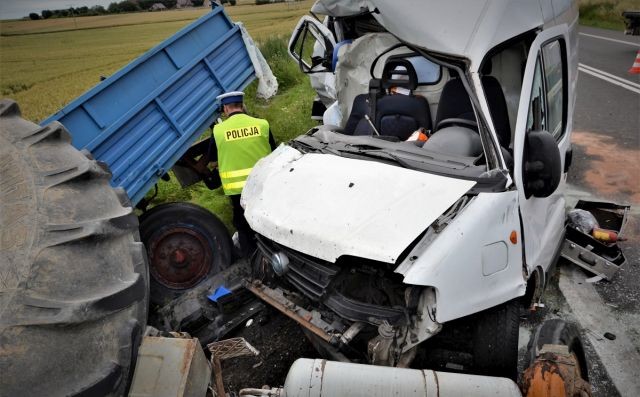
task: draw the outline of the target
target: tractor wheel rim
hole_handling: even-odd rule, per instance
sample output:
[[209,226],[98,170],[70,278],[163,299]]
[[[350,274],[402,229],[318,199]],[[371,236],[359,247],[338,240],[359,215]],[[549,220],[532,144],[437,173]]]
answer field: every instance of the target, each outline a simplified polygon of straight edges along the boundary
[[172,227],[163,231],[156,236],[152,236],[149,248],[150,272],[156,281],[165,286],[175,289],[187,289],[193,287],[211,271],[213,253],[212,248],[205,237],[197,231],[186,227]]

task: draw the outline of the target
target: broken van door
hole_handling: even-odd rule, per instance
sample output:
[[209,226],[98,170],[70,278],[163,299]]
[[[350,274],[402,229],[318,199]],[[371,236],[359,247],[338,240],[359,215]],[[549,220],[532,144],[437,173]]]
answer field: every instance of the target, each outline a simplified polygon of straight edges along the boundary
[[313,73],[330,72],[332,67],[333,50],[336,44],[333,35],[330,30],[319,21],[309,16],[303,16],[299,21],[289,41],[289,53],[297,62],[300,68],[303,73]]
[[573,85],[571,81],[576,73],[568,65],[568,55],[569,41],[567,25],[561,25],[538,33],[530,48],[525,69],[516,125],[514,143],[514,177],[518,192],[524,239],[526,239],[525,256],[529,273],[538,266],[546,270],[551,264],[562,240],[565,205],[564,192],[566,175],[561,174],[564,169],[565,155],[570,145],[571,121],[567,116],[573,104]]

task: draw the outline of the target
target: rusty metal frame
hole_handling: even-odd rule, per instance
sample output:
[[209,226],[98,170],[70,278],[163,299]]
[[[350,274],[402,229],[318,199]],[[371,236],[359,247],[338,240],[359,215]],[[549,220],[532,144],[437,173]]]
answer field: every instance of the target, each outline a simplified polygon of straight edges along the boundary
[[268,304],[275,308],[288,317],[295,321],[300,325],[331,345],[337,345],[342,335],[328,323],[324,321],[312,312],[308,311],[292,302],[283,295],[281,291],[272,289],[263,284],[257,279],[252,282],[247,282],[245,287],[254,294]]

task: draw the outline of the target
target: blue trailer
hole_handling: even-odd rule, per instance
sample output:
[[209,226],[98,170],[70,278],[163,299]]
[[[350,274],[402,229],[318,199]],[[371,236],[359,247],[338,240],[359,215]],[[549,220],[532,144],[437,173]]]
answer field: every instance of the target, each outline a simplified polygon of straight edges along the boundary
[[100,83],[40,124],[45,125],[55,121],[62,123],[70,133],[74,147],[88,150],[94,158],[107,164],[112,172],[112,186],[124,189],[134,205],[145,211],[140,217],[140,232],[147,249],[150,266],[152,303],[164,304],[232,263],[232,246],[228,231],[216,216],[205,209],[189,203],[173,203],[160,205],[146,212],[148,201],[143,198],[173,168],[183,186],[202,179],[211,190],[219,185],[219,176],[209,165],[210,142],[206,140],[193,144],[219,115],[217,96],[224,92],[242,90],[255,79],[256,74],[240,27],[232,22],[221,7],[214,4],[212,11],[186,27]]
[[239,27],[232,22],[221,7],[215,7],[212,11],[175,34],[102,82],[41,123],[45,125],[53,121],[60,121],[72,134],[72,143],[76,148],[89,150],[95,158],[108,164],[113,175],[112,186],[124,188],[133,203],[137,204],[154,185],[187,151],[191,145],[209,126],[218,115],[216,96],[227,91],[243,90],[256,76]]

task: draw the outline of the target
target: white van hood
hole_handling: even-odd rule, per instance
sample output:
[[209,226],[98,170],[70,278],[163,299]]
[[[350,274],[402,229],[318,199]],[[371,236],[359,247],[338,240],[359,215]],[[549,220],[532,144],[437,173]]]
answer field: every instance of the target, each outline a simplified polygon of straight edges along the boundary
[[289,146],[282,146],[256,164],[243,190],[242,199],[246,219],[254,231],[289,248],[334,263],[340,256],[347,255],[361,257],[393,264],[412,241],[473,186],[475,182],[434,175],[371,161],[350,159],[328,154],[303,154]]

